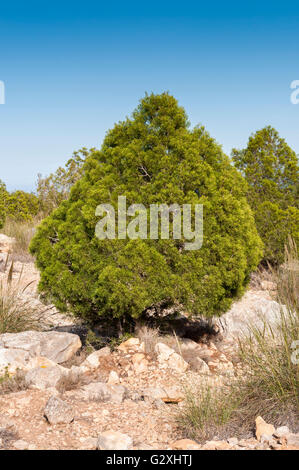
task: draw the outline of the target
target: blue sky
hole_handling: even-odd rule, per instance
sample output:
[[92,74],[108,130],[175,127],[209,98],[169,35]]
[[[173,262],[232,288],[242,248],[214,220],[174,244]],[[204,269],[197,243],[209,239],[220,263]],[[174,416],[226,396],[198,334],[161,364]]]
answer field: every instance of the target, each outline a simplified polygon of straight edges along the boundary
[[290,103],[290,83],[299,78],[299,7],[295,2],[254,1],[246,2],[155,1],[143,2],[53,1],[46,4],[35,1],[11,1],[0,5],[0,78],[5,84],[6,103],[0,106],[0,178],[6,183],[9,190],[19,189],[34,190],[38,172],[46,175],[65,163],[73,151],[82,147],[99,147],[107,130],[131,113],[145,92],[161,92],[166,90],[173,94],[185,108],[192,124],[204,124],[210,133],[222,145],[225,152],[230,154],[232,147],[245,147],[249,134],[266,125],[273,125],[299,154],[299,106]]

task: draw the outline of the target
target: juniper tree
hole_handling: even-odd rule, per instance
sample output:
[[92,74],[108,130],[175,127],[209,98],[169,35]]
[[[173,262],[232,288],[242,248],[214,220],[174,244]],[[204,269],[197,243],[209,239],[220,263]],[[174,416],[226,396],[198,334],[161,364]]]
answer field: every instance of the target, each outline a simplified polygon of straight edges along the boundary
[[297,155],[279,135],[273,127],[266,127],[250,137],[246,148],[242,150],[233,150],[232,154],[236,167],[241,170],[248,184],[248,200],[254,212],[257,228],[265,246],[264,260],[273,263],[281,263],[284,258],[284,248],[289,235],[299,244],[299,168]]
[[[72,187],[69,198],[42,222],[31,244],[31,252],[36,256],[37,264],[41,271],[40,290],[49,296],[60,310],[69,310],[86,319],[96,321],[102,318],[131,320],[140,317],[145,310],[155,305],[179,305],[191,314],[208,317],[221,314],[229,307],[233,299],[240,295],[248,282],[251,271],[256,268],[262,253],[262,245],[256,229],[252,213],[246,199],[246,183],[238,171],[232,166],[220,147],[203,127],[190,128],[185,111],[170,94],[164,93],[160,95],[146,95],[130,118],[118,123],[106,135],[101,150],[93,152],[86,160],[82,178]],[[117,215],[117,204],[119,195],[127,197],[127,205],[139,203],[148,208],[152,204],[191,204],[193,210],[196,204],[203,204],[204,216],[204,238],[202,248],[193,251],[184,249],[185,239],[111,239],[99,240],[94,233],[98,219],[94,214],[99,204],[112,204]]]

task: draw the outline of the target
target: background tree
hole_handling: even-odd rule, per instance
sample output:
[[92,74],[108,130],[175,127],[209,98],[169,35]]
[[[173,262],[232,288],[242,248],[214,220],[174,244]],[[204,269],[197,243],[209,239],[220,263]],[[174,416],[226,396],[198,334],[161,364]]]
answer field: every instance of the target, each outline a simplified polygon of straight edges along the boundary
[[248,200],[254,212],[257,227],[265,246],[264,260],[274,263],[279,263],[283,261],[284,247],[289,234],[293,237],[299,247],[299,172],[298,159],[295,153],[279,135],[273,127],[266,127],[250,137],[246,148],[242,150],[233,149],[232,156],[236,166],[241,171],[248,183]]
[[96,149],[89,149],[83,148],[74,152],[72,157],[66,163],[65,168],[59,167],[55,172],[44,178],[38,174],[37,193],[40,204],[40,209],[45,216],[50,214],[55,208],[57,208],[62,201],[68,198],[71,188],[82,175],[84,160]]
[[9,193],[6,198],[6,206],[5,210],[6,214],[6,217],[12,219],[16,221],[31,221],[38,214],[39,210],[39,202],[37,196],[32,193],[29,193],[19,190],[12,193]]
[[[178,305],[191,313],[207,317],[224,312],[235,297],[241,294],[249,279],[250,272],[255,269],[261,257],[262,247],[246,197],[246,185],[242,176],[231,164],[218,145],[201,126],[190,131],[186,114],[174,98],[166,93],[146,96],[130,118],[117,124],[106,136],[101,149],[88,156],[83,168],[83,175],[72,188],[69,197],[47,218],[42,222],[31,244],[31,252],[36,255],[37,264],[41,271],[40,290],[47,294],[60,310],[69,309],[79,316],[96,321],[101,317],[128,320],[139,317],[148,308],[154,305]],[[184,250],[184,240],[145,239],[99,240],[95,235],[95,229],[98,219],[95,215],[96,207],[102,203],[111,203],[116,209],[119,195],[127,196],[127,206],[133,203],[142,203],[147,207],[154,203],[180,204],[204,204],[204,242],[201,249],[194,251]]]

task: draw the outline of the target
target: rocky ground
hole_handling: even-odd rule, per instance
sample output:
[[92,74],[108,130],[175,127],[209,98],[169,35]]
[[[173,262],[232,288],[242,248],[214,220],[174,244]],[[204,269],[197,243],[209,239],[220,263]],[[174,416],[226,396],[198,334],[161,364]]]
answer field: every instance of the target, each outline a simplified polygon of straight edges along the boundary
[[[54,308],[47,310],[44,330],[0,335],[0,375],[15,377],[12,389],[6,388],[7,379],[0,382],[0,449],[168,449],[188,450],[197,449],[299,449],[299,435],[293,433],[286,426],[276,429],[257,416],[255,434],[242,439],[237,436],[231,436],[225,441],[216,439],[201,444],[184,438],[176,423],[176,413],[184,404],[186,383],[192,390],[207,382],[216,387],[223,385],[230,378],[242,373],[239,363],[234,360],[236,337],[246,328],[244,312],[257,322],[266,316],[274,321],[278,311],[278,304],[272,300],[271,292],[276,286],[264,280],[250,289],[219,322],[221,333],[214,341],[196,342],[186,338],[180,339],[179,346],[160,337],[150,340],[145,337],[131,338],[112,351],[107,346],[89,354],[80,354],[82,343],[78,335],[64,331],[56,331],[61,327],[72,327],[74,320],[58,313]],[[35,290],[39,275],[32,263],[20,264],[14,263],[13,282],[20,282],[25,286],[29,285],[23,294],[44,309]],[[0,282],[7,279],[9,268],[5,261],[11,242],[0,234]]]

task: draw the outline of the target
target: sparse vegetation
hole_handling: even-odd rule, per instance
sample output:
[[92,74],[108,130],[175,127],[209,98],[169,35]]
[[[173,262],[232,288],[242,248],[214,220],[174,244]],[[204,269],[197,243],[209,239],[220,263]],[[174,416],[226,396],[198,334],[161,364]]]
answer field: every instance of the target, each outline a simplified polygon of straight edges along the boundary
[[10,237],[15,239],[12,255],[14,261],[27,262],[33,262],[34,258],[29,252],[29,246],[32,238],[34,234],[35,228],[38,222],[37,220],[25,221],[17,221],[11,218],[7,218],[2,229],[2,233]]
[[239,348],[239,355],[245,373],[242,377],[235,379],[217,393],[208,388],[194,392],[187,389],[186,405],[181,412],[178,418],[179,423],[187,434],[200,439],[210,438],[215,435],[228,436],[227,431],[236,426],[247,434],[253,428],[256,416],[261,415],[267,420],[275,425],[281,425],[287,422],[294,431],[298,430],[299,407],[299,370],[294,349],[294,341],[298,341],[299,336],[298,283],[298,257],[296,244],[292,240],[286,250],[285,264],[275,272],[281,304],[280,314],[276,326],[265,322],[262,328],[258,328],[254,325],[250,325],[251,336],[240,339]]
[[[145,325],[143,325],[136,329],[136,336],[139,338],[140,342],[144,344],[144,352],[152,358],[156,357],[155,347],[158,342],[161,341],[160,332],[158,328],[151,328]],[[164,343],[164,339],[163,337],[163,341]]]
[[22,271],[17,280],[12,280],[13,267],[13,263],[12,261],[8,274],[8,279],[0,281],[0,334],[7,333],[13,333],[25,331],[31,329],[39,330],[42,326],[42,319],[43,315],[47,309],[41,311],[40,306],[36,306],[34,299],[26,296],[26,290],[29,286],[29,284],[24,287],[21,286]]
[[25,380],[25,372],[20,370],[17,370],[15,374],[11,375],[7,373],[0,377],[0,395],[3,395],[11,393],[17,392],[28,389],[28,386]]
[[72,186],[79,180],[83,173],[83,166],[86,159],[95,149],[83,148],[74,152],[72,156],[67,162],[64,168],[60,167],[52,174],[44,178],[40,175],[38,175],[37,189],[37,193],[40,211],[44,217],[48,215],[59,206],[61,202],[69,197]]

